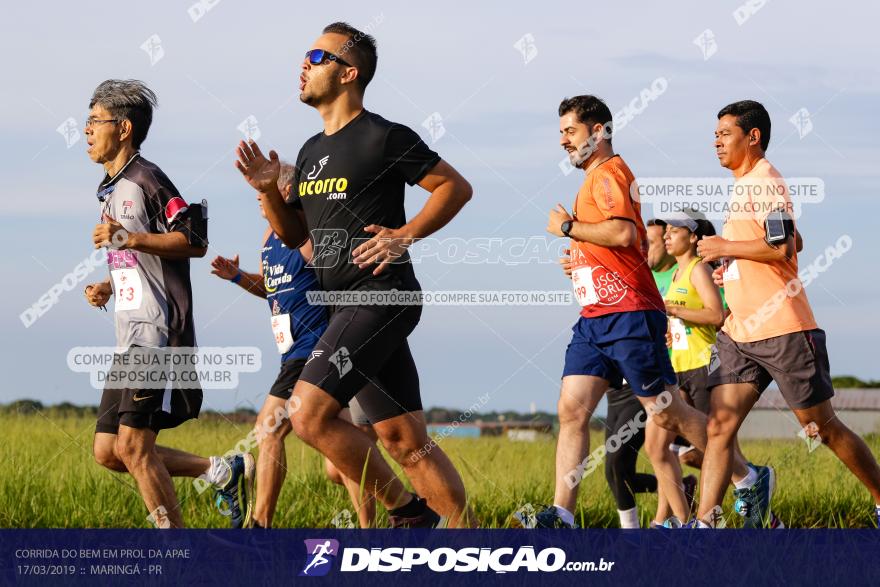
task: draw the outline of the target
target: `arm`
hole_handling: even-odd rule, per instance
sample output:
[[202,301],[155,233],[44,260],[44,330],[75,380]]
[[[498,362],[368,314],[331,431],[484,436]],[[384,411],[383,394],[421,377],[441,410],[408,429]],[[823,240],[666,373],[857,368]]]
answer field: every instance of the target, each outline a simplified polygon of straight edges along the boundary
[[376,225],[365,226],[364,230],[375,235],[371,239],[355,248],[352,253],[354,262],[362,269],[374,263],[380,263],[372,273],[377,276],[390,262],[402,255],[411,244],[434,233],[452,220],[467,202],[471,199],[473,191],[470,185],[451,165],[441,160],[417,184],[431,194],[421,211],[406,224],[398,229],[393,229]]
[[240,271],[241,278],[238,282],[237,285],[249,293],[261,298],[266,299],[266,293],[263,278],[261,275]]
[[673,305],[667,303],[667,313],[671,316],[676,317],[691,323],[701,325],[712,325],[717,327],[723,325],[724,315],[723,306],[720,294],[707,267],[698,263],[693,269],[691,275],[691,281],[703,303],[704,308],[696,310]]
[[450,222],[471,198],[473,193],[471,185],[450,165],[441,159],[425,176],[418,184],[422,188],[431,193],[421,211],[399,230],[403,235],[416,241],[432,234]]
[[272,228],[283,242],[290,248],[299,248],[308,238],[308,231],[303,212],[287,205],[277,185],[280,169],[278,154],[273,150],[269,152],[269,159],[266,159],[255,142],[251,141],[247,143],[241,141],[236,151],[238,156],[235,165],[250,185],[261,194],[262,203],[268,220]]
[[97,225],[93,233],[93,240],[95,248],[99,248],[112,245],[121,249],[130,249],[170,259],[180,259],[198,257],[203,257],[207,251],[207,247],[197,247],[191,246],[185,234],[175,231],[160,234],[148,233],[131,233],[125,230],[122,225],[112,218],[105,217],[106,222]]
[[613,218],[597,223],[587,223],[574,221],[570,233],[570,237],[579,242],[588,242],[596,245],[608,247],[627,247],[632,245],[637,239],[635,224],[628,220],[617,218]]
[[[569,232],[569,237],[580,242],[586,242],[600,246],[609,247],[627,247],[635,243],[637,239],[637,233],[635,225],[632,221],[621,218],[612,218],[596,223],[589,223],[574,221]],[[548,222],[547,231],[559,237],[564,237],[561,227],[563,222],[574,219],[561,204],[557,204],[557,208],[551,210]]]
[[703,258],[703,262],[713,261],[725,257],[730,257],[766,263],[787,260],[795,254],[796,246],[796,240],[794,236],[790,236],[783,242],[776,245],[770,245],[763,239],[757,239],[746,241],[731,241],[715,236],[702,238],[698,244],[698,255]]

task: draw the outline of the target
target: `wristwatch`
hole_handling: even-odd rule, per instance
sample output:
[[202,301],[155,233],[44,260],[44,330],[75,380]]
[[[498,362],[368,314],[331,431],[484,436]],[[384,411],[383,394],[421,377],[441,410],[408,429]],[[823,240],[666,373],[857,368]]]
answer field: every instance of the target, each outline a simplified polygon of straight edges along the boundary
[[567,220],[561,223],[561,231],[566,237],[570,237],[570,232],[573,226],[573,220]]

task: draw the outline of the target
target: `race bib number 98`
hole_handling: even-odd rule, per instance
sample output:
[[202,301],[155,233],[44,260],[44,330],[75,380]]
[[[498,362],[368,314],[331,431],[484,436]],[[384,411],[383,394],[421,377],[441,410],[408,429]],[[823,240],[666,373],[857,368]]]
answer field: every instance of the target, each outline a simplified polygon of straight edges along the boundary
[[292,348],[294,342],[290,326],[290,314],[280,314],[272,316],[271,322],[273,333],[278,351],[282,355],[287,352]]

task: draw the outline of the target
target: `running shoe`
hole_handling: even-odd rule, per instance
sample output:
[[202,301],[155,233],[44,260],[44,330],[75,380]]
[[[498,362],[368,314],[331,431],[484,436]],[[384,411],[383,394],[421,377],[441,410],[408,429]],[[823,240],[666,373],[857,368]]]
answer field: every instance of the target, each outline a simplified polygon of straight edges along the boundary
[[250,527],[252,520],[255,461],[253,456],[249,453],[223,457],[224,462],[229,466],[230,476],[226,484],[216,491],[216,505],[221,514],[230,518],[230,526],[235,529]]
[[680,529],[685,526],[680,519],[675,516],[670,516],[672,517],[667,518],[660,527],[664,529]]
[[417,496],[413,496],[420,513],[409,516],[399,516],[389,514],[389,523],[392,528],[435,528],[441,523],[441,516],[429,507],[426,500]]
[[544,529],[572,529],[578,527],[575,525],[571,525],[562,520],[558,513],[555,506],[548,506],[541,511],[534,515],[533,525],[529,525],[529,520],[525,519],[525,515],[520,512],[513,513],[512,527],[526,528],[530,527]]
[[775,472],[772,467],[749,465],[757,472],[758,478],[755,484],[748,488],[734,490],[734,496],[736,500],[734,504],[734,510],[744,518],[743,528],[762,528],[769,527],[772,522],[771,500],[775,487]]

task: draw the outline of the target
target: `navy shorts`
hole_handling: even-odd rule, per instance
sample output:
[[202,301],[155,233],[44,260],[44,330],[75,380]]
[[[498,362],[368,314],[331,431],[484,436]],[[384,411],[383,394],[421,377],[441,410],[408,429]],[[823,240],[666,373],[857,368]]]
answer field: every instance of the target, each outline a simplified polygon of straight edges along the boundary
[[572,329],[573,336],[566,350],[563,378],[570,375],[590,375],[606,379],[612,387],[622,387],[624,378],[637,396],[654,397],[663,392],[666,385],[677,384],[677,379],[671,364],[665,341],[667,318],[664,312],[652,310],[614,313],[592,318],[581,317]]

